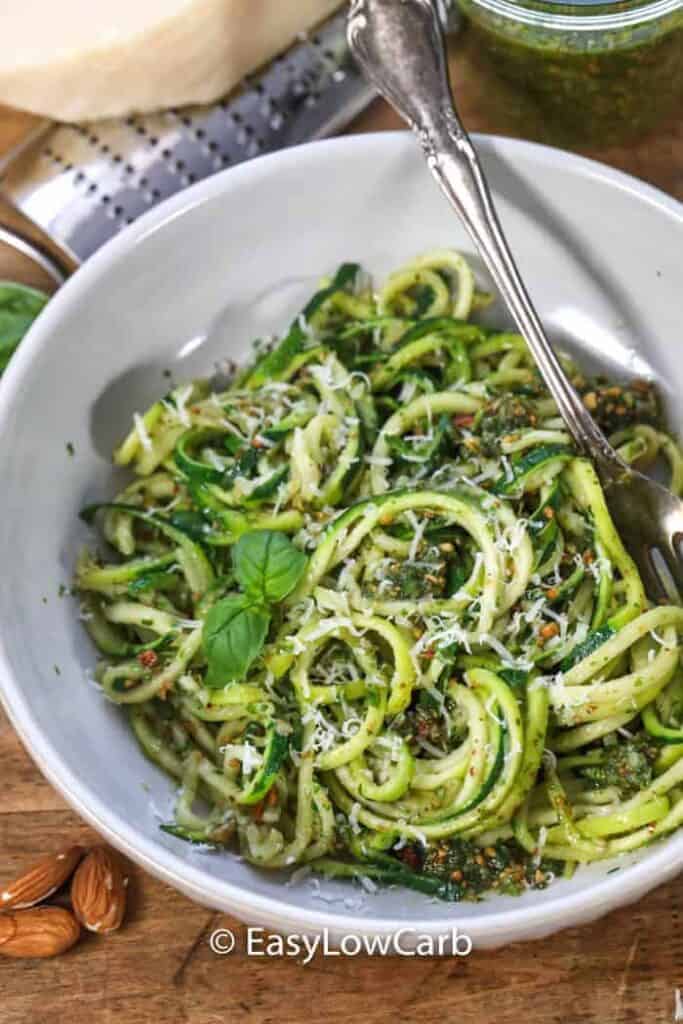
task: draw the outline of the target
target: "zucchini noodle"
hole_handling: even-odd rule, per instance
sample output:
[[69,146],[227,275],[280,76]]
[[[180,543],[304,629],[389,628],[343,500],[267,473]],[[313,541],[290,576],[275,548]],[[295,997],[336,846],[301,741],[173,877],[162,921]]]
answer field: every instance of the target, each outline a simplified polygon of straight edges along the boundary
[[[484,327],[472,317],[486,302],[463,255],[438,249],[397,270],[377,293],[357,264],[345,264],[320,289],[284,335],[267,346],[219,393],[203,380],[179,386],[139,416],[113,458],[133,474],[115,500],[86,511],[99,525],[107,553],[82,552],[74,576],[85,625],[102,657],[96,675],[107,698],[123,707],[143,752],[179,784],[175,820],[162,827],[180,840],[236,848],[250,863],[270,869],[304,865],[330,876],[396,884],[449,900],[546,885],[557,873],[636,849],[677,828],[683,820],[683,608],[649,605],[640,577],[610,518],[597,475],[589,461],[578,456],[521,336]],[[220,606],[242,608],[236,550],[259,530],[282,535],[306,557],[288,593],[279,583],[250,626],[248,666],[239,675],[212,666],[206,619]],[[565,358],[574,385],[623,458],[643,469],[661,463],[675,493],[683,493],[683,456],[664,428],[657,395],[646,380],[620,384],[585,376]]]

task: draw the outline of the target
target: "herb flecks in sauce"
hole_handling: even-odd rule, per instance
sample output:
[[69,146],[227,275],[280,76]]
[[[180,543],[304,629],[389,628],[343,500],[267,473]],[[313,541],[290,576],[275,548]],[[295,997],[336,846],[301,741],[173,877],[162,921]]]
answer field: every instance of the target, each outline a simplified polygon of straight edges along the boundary
[[[491,130],[511,131],[560,145],[613,144],[645,137],[658,123],[680,112],[683,101],[683,11],[678,10],[660,18],[642,21],[622,28],[595,30],[586,27],[591,16],[584,7],[562,5],[560,12],[581,15],[587,24],[579,29],[560,30],[493,13],[475,0],[460,0],[469,23],[464,44],[466,58],[476,74],[483,73],[487,80],[481,90],[483,101],[494,121]],[[546,12],[550,6],[546,3],[532,6]],[[633,4],[618,4],[618,9],[631,8]]]
[[561,868],[559,864],[542,860],[539,853],[529,854],[513,840],[500,841],[482,848],[470,840],[457,838],[443,841],[424,850],[419,844],[407,845],[394,854],[401,862],[412,870],[451,883],[455,891],[456,900],[476,900],[486,893],[495,892],[511,895],[517,895],[527,888],[544,888]]

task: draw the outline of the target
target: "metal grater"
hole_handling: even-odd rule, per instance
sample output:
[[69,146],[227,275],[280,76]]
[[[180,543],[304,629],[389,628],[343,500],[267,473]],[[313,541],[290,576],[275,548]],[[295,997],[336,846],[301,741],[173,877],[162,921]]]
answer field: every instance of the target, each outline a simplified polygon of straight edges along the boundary
[[346,126],[373,98],[373,93],[352,62],[345,36],[346,11],[342,10],[272,63],[263,72],[248,79],[241,88],[216,104],[171,110],[155,114],[76,125],[45,123],[4,163],[1,188],[7,202],[0,201],[0,241],[31,255],[59,283],[68,273],[126,225],[169,196],[215,172],[261,154],[329,135]]

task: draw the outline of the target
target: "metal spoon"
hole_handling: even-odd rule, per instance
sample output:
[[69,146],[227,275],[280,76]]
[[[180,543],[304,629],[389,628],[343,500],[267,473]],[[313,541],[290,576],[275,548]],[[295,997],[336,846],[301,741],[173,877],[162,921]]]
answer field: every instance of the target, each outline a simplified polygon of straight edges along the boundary
[[563,419],[580,452],[591,459],[601,479],[612,519],[639,570],[650,599],[679,602],[683,591],[683,561],[679,547],[683,541],[683,503],[665,488],[627,466],[618,456],[589,413],[564,372],[523,283],[503,233],[489,189],[473,145],[453,105],[445,49],[436,0],[355,0],[350,7],[347,30],[350,48],[369,80],[408,123],[418,137],[432,174],[462,220],[531,351]]

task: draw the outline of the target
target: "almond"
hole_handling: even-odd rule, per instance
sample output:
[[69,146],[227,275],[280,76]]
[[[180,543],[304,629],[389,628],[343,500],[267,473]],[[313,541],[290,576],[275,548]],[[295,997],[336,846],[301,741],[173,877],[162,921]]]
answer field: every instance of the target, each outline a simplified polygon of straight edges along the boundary
[[88,930],[102,934],[108,934],[118,929],[123,919],[126,902],[126,888],[128,881],[124,874],[120,859],[113,851],[106,847],[96,847],[89,852],[79,866],[72,881],[71,896],[73,910],[77,918]]
[[79,846],[72,846],[44,858],[10,883],[0,893],[0,910],[18,910],[31,907],[50,897],[71,875],[82,856],[84,850]]
[[1,919],[3,923],[2,927],[6,928],[8,923],[14,926],[14,930],[5,941],[0,941],[0,955],[18,958],[44,958],[59,955],[73,946],[80,936],[80,926],[71,913],[63,908],[51,907],[38,907],[6,915]]

